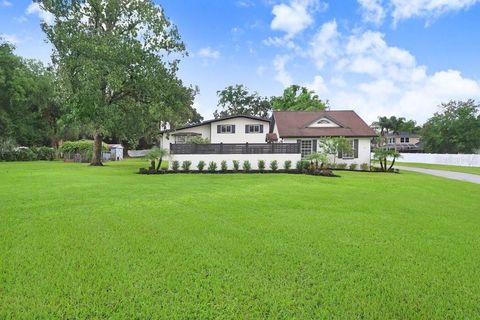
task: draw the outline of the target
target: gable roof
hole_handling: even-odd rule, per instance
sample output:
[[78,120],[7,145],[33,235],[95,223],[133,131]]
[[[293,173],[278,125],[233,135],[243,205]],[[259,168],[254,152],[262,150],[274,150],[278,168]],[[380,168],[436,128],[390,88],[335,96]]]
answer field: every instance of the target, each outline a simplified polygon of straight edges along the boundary
[[[353,110],[342,110],[340,111],[317,111],[313,112],[303,111],[273,111],[274,124],[276,124],[280,138],[293,137],[316,137],[333,136],[356,137],[373,137],[377,135],[375,131],[368,126]],[[310,127],[308,126],[320,118],[328,118],[340,126],[338,127]]]
[[169,132],[186,129],[205,125],[220,121],[232,119],[237,118],[244,118],[261,121],[268,122],[268,124],[271,120],[260,117],[249,115],[233,115],[231,116],[223,117],[221,118],[204,121],[200,123],[170,129],[161,131],[160,133]]

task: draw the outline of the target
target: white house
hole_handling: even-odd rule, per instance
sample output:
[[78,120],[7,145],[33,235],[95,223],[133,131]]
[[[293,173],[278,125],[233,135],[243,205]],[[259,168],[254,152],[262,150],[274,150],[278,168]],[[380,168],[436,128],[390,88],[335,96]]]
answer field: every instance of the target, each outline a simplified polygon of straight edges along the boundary
[[[352,142],[352,152],[338,154],[337,163],[355,164],[370,163],[371,138],[377,135],[354,111],[321,111],[317,112],[275,111],[271,120],[247,115],[230,116],[224,118],[211,120],[200,123],[162,132],[161,139],[161,147],[170,150],[173,159],[179,161],[191,161],[194,168],[201,161],[219,163],[224,160],[228,162],[230,169],[234,160],[243,161],[247,160],[251,162],[252,169],[256,169],[259,159],[268,162],[275,160],[282,164],[288,160],[295,164],[299,160],[309,154],[321,150],[321,140],[330,137],[345,137]],[[200,137],[209,139],[210,143],[201,145],[189,144],[193,137]]]
[[376,136],[376,132],[372,129],[352,110],[344,110],[340,111],[320,111],[316,112],[298,111],[273,111],[272,128],[269,140],[279,143],[292,143],[297,142],[300,146],[300,152],[303,157],[308,154],[319,151],[322,145],[320,140],[330,137],[345,137],[351,141],[352,145],[352,152],[341,154],[338,155],[338,162],[350,164],[353,163],[359,164],[366,163],[370,163],[371,139]]
[[246,115],[238,115],[205,121],[201,123],[182,127],[174,130],[167,130],[161,133],[161,148],[170,149],[170,144],[187,144],[194,137],[198,137],[207,138],[212,144],[223,143],[233,143],[237,144],[254,143],[266,143],[266,135],[270,130],[270,120],[258,117]]

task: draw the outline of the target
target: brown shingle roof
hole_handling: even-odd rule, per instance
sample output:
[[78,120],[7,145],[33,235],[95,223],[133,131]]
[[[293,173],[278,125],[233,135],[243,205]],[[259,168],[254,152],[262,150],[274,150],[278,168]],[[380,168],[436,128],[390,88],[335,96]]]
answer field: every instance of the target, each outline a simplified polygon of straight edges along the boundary
[[[297,111],[274,111],[273,114],[275,124],[278,130],[280,138],[293,137],[314,137],[333,136],[356,137],[371,137],[376,136],[375,131],[368,126],[353,110],[343,110],[341,111],[319,111],[315,112]],[[339,125],[341,127],[307,127],[312,123],[322,118],[327,118]]]

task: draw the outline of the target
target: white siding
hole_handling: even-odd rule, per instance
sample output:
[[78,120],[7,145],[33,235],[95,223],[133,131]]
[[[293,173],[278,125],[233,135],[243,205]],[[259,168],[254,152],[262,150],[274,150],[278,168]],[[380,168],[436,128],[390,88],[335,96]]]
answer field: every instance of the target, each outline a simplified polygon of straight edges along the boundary
[[[265,143],[266,134],[269,132],[269,122],[239,117],[220,121],[212,122],[211,125],[211,143]],[[254,124],[259,124],[263,125],[263,133],[245,133],[245,125],[251,125]],[[217,125],[235,125],[235,133],[217,133]]]
[[[349,165],[353,163],[360,165],[364,163],[370,164],[370,159],[371,147],[370,143],[371,139],[369,138],[354,138],[359,140],[358,149],[358,158],[350,159],[336,159],[336,163],[345,163]],[[319,152],[321,148],[321,144],[320,142],[321,138],[284,138],[283,141],[285,143],[296,143],[298,139],[303,140],[308,140],[317,139],[317,149]],[[333,162],[333,154],[330,158],[330,161]]]
[[210,124],[207,124],[199,126],[178,130],[174,131],[169,134],[165,133],[162,136],[161,142],[161,146],[159,147],[169,150],[170,148],[170,143],[175,143],[175,137],[171,134],[175,133],[186,132],[192,132],[196,133],[201,134],[202,138],[207,138],[211,140],[211,136],[210,129],[211,128]]

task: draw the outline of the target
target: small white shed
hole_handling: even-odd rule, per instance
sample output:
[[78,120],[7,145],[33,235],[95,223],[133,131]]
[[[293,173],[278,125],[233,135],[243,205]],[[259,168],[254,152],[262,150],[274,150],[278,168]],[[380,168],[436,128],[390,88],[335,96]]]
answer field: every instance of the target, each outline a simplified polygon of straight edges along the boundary
[[111,160],[115,161],[122,160],[123,160],[123,151],[124,149],[122,145],[118,144],[110,144],[109,147],[111,155]]

